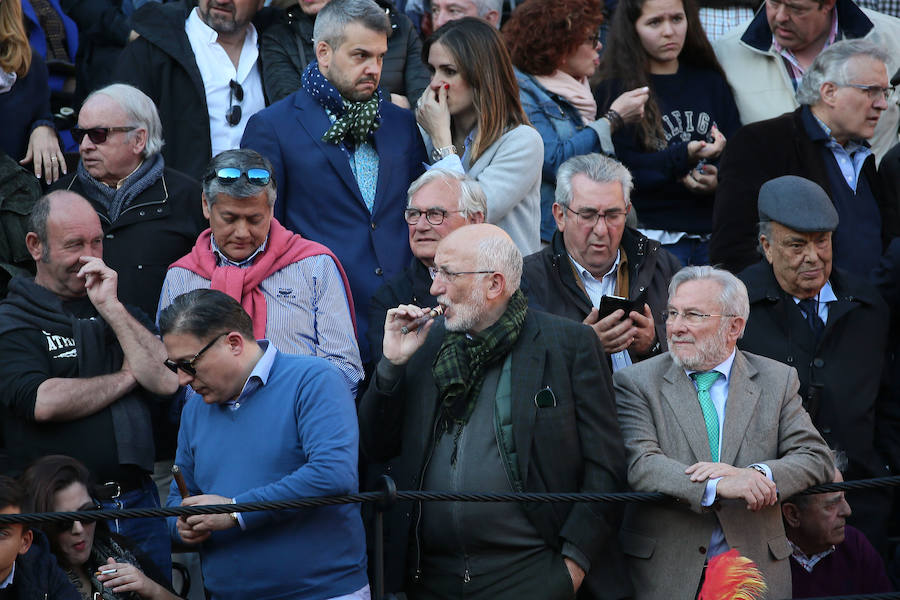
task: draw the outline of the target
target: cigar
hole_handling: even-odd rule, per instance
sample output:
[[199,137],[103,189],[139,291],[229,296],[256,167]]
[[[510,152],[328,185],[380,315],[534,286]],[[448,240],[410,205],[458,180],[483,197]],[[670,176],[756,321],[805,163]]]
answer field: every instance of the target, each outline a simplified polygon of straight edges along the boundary
[[441,315],[443,312],[443,307],[439,305],[434,308],[430,309],[425,315],[417,319],[405,326],[401,327],[401,333],[404,335],[415,331],[429,321]]
[[182,473],[180,469],[177,464],[173,464],[171,470],[175,481],[178,487],[180,494],[183,500],[191,495],[187,487]]

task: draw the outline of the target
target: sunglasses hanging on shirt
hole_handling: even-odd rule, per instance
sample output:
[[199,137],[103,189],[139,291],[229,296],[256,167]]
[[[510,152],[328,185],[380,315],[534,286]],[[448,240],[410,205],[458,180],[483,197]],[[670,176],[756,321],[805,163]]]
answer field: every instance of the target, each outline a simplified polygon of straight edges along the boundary
[[226,121],[231,127],[238,125],[242,118],[242,110],[240,104],[234,104],[235,100],[239,103],[243,101],[244,93],[242,86],[236,81],[232,79],[229,83],[229,107],[225,114]]

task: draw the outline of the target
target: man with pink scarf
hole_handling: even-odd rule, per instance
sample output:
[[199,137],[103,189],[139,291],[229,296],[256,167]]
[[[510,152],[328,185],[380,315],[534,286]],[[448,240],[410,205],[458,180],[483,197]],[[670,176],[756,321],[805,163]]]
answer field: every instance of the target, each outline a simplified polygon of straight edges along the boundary
[[282,352],[323,357],[338,368],[354,394],[364,375],[355,334],[352,301],[346,276],[339,261],[328,248],[287,230],[272,216],[277,188],[269,161],[251,149],[226,151],[213,158],[203,179],[203,210],[211,226],[201,234],[191,252],[170,266],[162,287],[158,311],[162,311],[179,295],[198,288],[210,288],[222,291],[239,301],[253,319],[255,338],[268,339]]

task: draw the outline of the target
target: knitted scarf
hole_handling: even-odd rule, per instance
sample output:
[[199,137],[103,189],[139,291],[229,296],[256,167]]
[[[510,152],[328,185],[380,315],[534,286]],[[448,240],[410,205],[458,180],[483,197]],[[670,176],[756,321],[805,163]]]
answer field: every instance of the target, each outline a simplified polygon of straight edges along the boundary
[[357,102],[344,98],[334,86],[319,70],[317,61],[311,61],[300,78],[302,87],[321,105],[332,115],[336,117],[335,121],[322,137],[322,141],[336,144],[345,143],[354,147],[366,142],[368,138],[380,125],[379,109],[381,101],[381,90],[377,89],[369,100]]
[[432,370],[441,405],[442,421],[448,433],[454,424],[463,427],[471,415],[480,392],[487,369],[507,356],[518,339],[527,313],[527,300],[521,290],[517,290],[511,297],[506,310],[494,324],[479,333],[470,335],[465,332],[448,332],[434,360]]
[[[92,590],[82,590],[81,582],[76,572],[68,566],[65,570],[68,577],[84,599],[100,598],[104,600],[126,600],[139,599],[140,597],[137,593],[131,592],[114,593],[111,589],[106,587],[97,579],[95,572],[106,564],[108,558],[112,557],[117,562],[130,564],[140,568],[139,562],[133,553],[108,536],[95,535],[89,558],[84,566],[89,572]],[[92,592],[96,591],[97,596]]]
[[77,167],[77,177],[90,197],[99,202],[106,208],[108,217],[111,222],[115,222],[121,214],[139,194],[146,190],[162,177],[164,168],[164,160],[162,154],[156,154],[142,162],[134,172],[130,174],[119,188],[111,187],[93,177],[84,166],[80,160]]
[[585,125],[589,124],[596,119],[597,103],[591,92],[587,78],[578,80],[559,69],[547,76],[534,76],[535,80],[547,90],[562,97],[575,107],[579,112]]
[[348,279],[338,258],[325,246],[304,238],[288,230],[273,218],[271,222],[265,250],[259,253],[249,267],[219,266],[211,247],[211,228],[202,232],[191,252],[170,266],[183,268],[211,281],[210,288],[224,292],[239,302],[252,318],[255,338],[260,339],[265,337],[267,316],[265,296],[259,288],[262,281],[280,269],[308,257],[326,254],[335,262],[344,284],[351,317],[355,331],[356,325],[353,301]]

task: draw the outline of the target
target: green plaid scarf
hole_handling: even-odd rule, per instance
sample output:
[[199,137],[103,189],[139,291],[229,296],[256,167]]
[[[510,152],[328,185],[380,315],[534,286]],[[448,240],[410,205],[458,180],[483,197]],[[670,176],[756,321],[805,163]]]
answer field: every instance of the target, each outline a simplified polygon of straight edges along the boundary
[[525,320],[528,304],[523,293],[518,289],[511,297],[506,310],[496,322],[485,330],[471,336],[463,332],[449,332],[434,360],[432,370],[441,403],[442,421],[448,433],[454,424],[464,426],[474,409],[475,403],[479,395],[487,368],[510,353],[518,338]]

